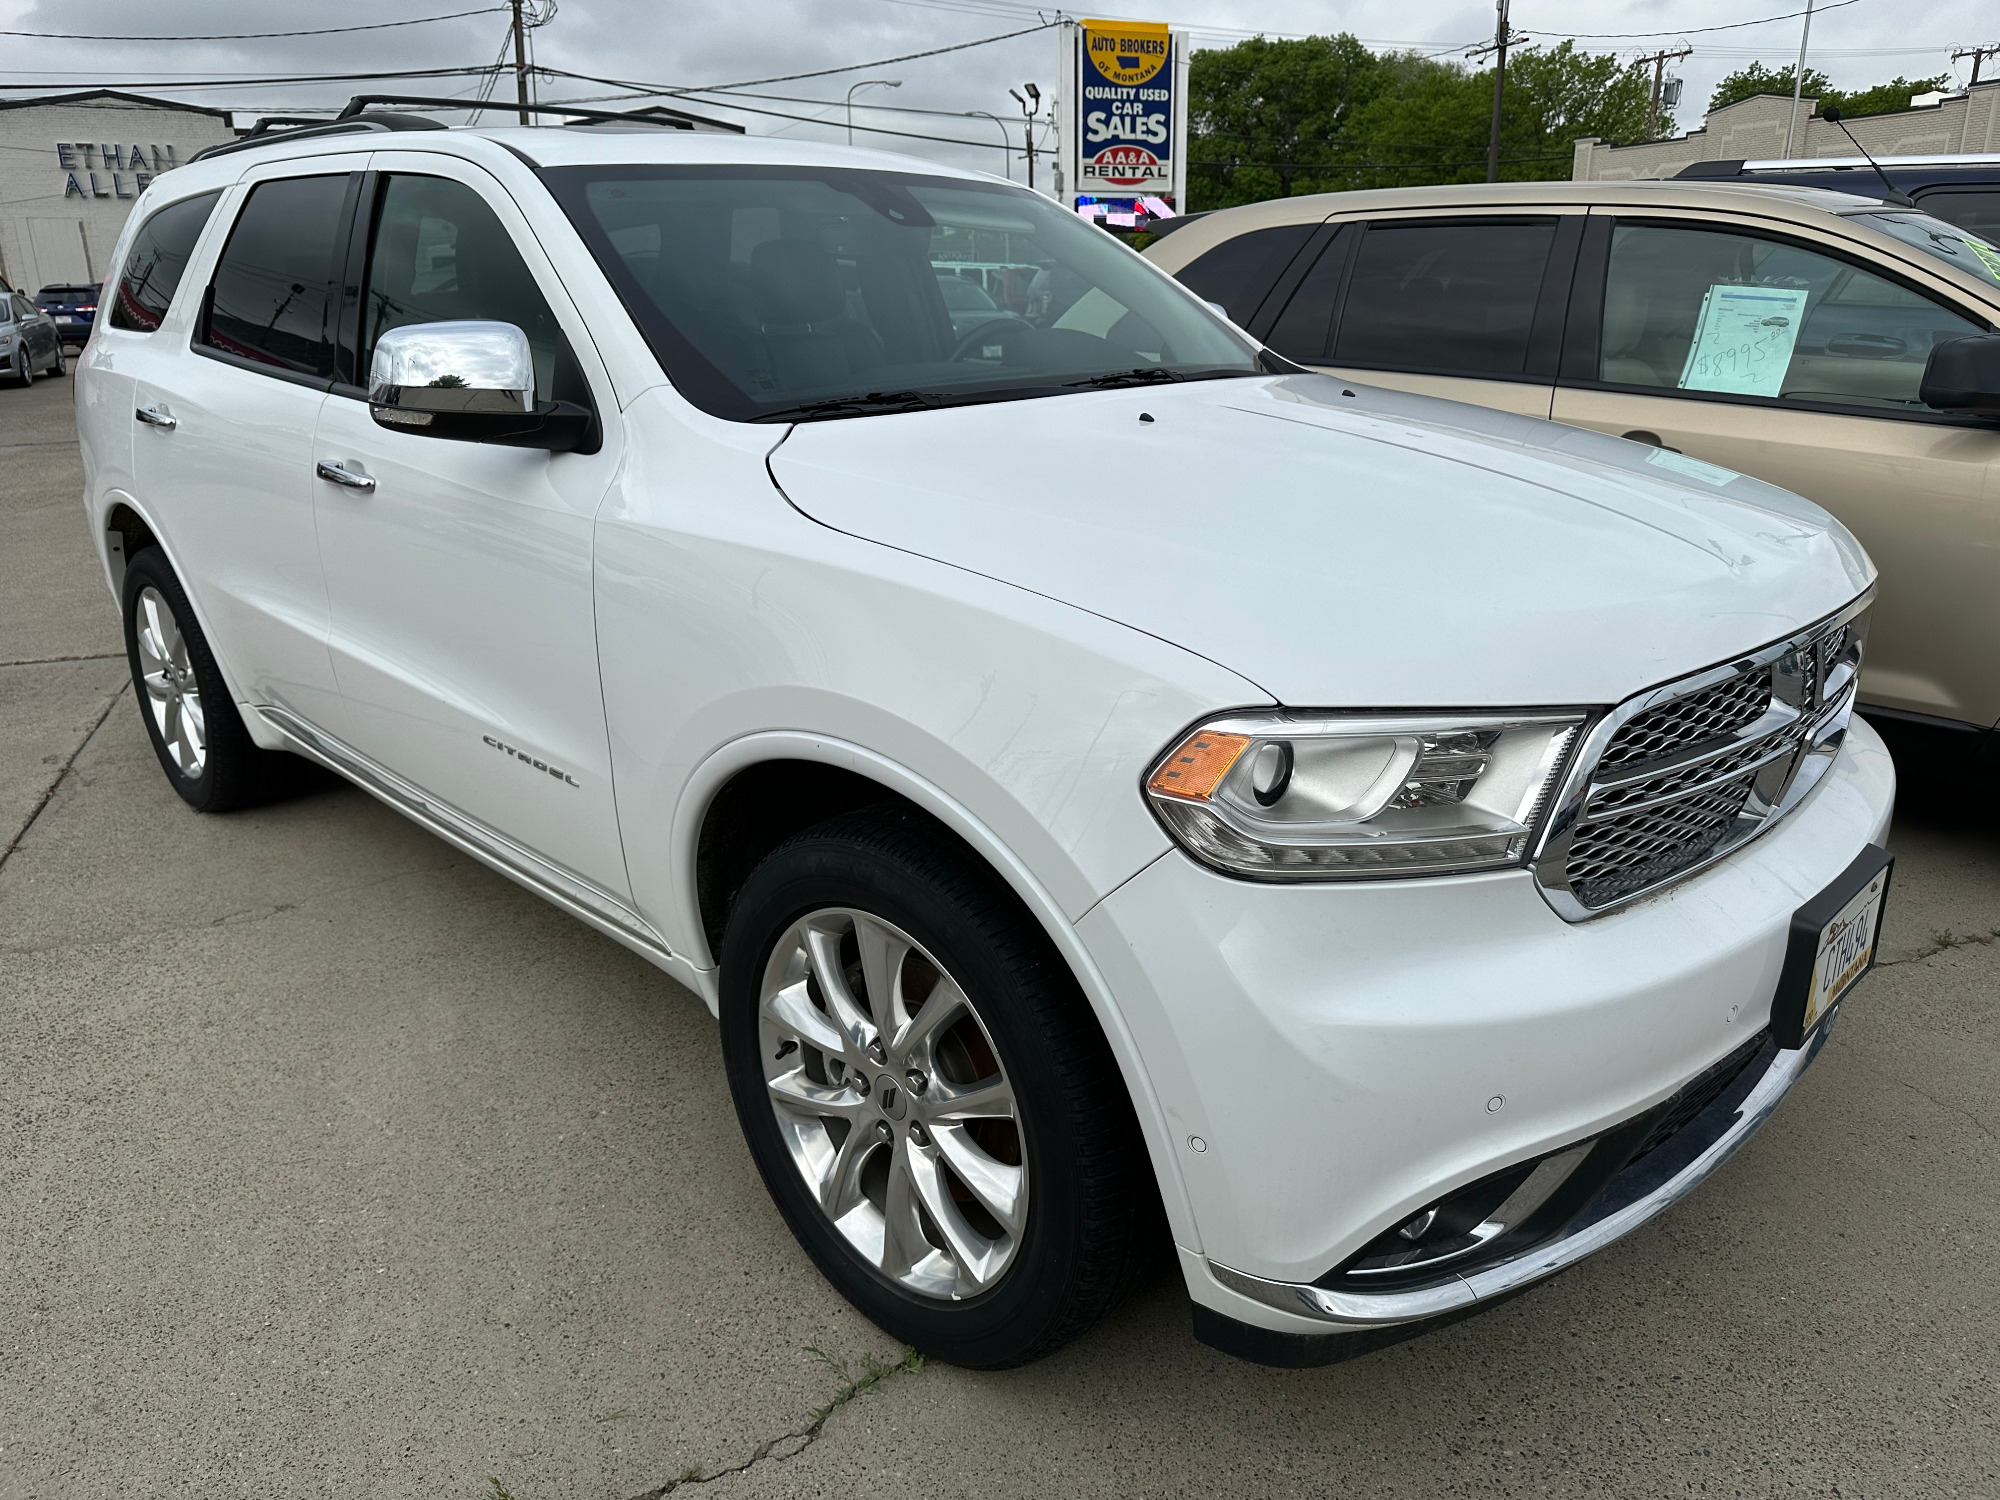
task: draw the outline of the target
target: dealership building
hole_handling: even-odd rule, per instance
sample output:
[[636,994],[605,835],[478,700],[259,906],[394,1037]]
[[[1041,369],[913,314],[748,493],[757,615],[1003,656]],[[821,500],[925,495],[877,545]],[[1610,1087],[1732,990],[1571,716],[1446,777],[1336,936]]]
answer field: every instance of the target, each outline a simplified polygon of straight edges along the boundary
[[101,282],[109,270],[108,259],[134,200],[152,178],[185,163],[202,148],[235,139],[228,111],[172,103],[109,90],[95,90],[61,95],[0,100],[0,281],[31,294],[48,284]]

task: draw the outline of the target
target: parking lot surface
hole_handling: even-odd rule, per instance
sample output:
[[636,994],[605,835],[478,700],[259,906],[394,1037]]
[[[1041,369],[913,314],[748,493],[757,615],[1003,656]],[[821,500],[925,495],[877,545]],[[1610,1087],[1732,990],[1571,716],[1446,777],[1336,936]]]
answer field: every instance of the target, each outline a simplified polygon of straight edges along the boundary
[[0,1497],[608,1497],[686,1495],[2000,1496],[2000,821],[1935,779],[1906,782],[1883,966],[1854,994],[1819,1062],[1761,1135],[1699,1193],[1603,1255],[1486,1315],[1341,1367],[1289,1373],[1240,1364],[1195,1343],[1175,1272],[1053,1359],[999,1375],[918,1364],[831,1293],[782,1226],[737,1135],[712,1021],[699,1001],[635,957],[330,777],[282,805],[215,819],[191,814],[161,777],[130,695],[115,614],[85,534],[67,381],[0,394],[0,918]]

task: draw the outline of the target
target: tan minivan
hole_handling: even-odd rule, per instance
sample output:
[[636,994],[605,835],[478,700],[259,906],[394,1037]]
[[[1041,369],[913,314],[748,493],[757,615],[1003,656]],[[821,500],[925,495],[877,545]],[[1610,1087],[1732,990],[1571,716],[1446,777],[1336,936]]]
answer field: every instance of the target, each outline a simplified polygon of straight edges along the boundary
[[1691,474],[1724,465],[1811,497],[1845,522],[1872,553],[1882,575],[1861,696],[1873,710],[1935,727],[1984,732],[2000,720],[2000,337],[2000,249],[1910,207],[1812,188],[1643,182],[1473,185],[1305,196],[1201,215],[1149,246],[1146,254],[1284,356],[1343,377],[1586,426],[1686,455]]

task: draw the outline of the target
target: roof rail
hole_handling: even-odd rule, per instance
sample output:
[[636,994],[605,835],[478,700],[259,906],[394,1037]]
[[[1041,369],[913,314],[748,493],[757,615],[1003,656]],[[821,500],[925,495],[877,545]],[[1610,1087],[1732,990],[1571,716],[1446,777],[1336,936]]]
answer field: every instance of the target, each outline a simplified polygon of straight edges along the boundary
[[[1680,178],[1734,177],[1747,173],[1784,171],[1793,172],[1866,170],[1871,166],[1866,157],[1840,158],[1741,159],[1693,162],[1676,174]],[[2000,165],[2000,153],[1941,153],[1925,155],[1883,155],[1874,160],[1884,167],[1984,167]]]
[[[526,109],[527,113],[568,117],[574,121],[649,126],[690,131],[704,126],[743,134],[743,127],[655,104],[630,112],[614,112],[562,104],[520,104],[502,101],[490,101],[478,107],[501,113]],[[426,96],[369,94],[353,97],[336,119],[381,118],[361,114],[370,105],[389,104],[462,110],[474,107],[468,100]]]
[[335,119],[277,116],[262,118],[240,139],[205,148],[188,159],[195,161],[262,146],[277,138],[291,140],[321,136],[392,131],[445,129],[440,122],[412,115],[373,113]]

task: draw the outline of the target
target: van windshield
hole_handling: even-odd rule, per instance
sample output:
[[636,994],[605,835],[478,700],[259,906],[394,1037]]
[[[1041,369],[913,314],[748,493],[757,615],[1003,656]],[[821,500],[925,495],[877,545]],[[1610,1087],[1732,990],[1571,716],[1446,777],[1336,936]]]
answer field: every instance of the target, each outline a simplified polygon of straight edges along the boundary
[[1877,229],[1954,266],[1993,286],[2000,287],[2000,249],[1979,236],[1920,212],[1891,212],[1869,211],[1848,215],[1858,222]]
[[551,168],[543,174],[678,389],[700,408],[729,420],[809,420],[1050,395],[1108,386],[1260,374],[1259,351],[1191,296],[1103,231],[1026,190],[912,173],[834,168],[622,166]]

